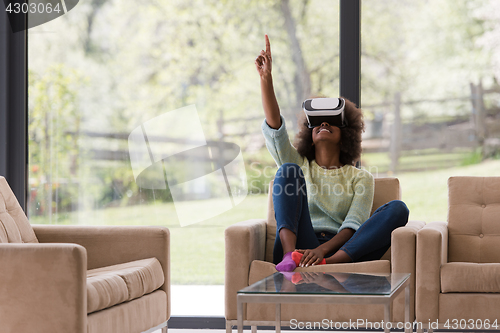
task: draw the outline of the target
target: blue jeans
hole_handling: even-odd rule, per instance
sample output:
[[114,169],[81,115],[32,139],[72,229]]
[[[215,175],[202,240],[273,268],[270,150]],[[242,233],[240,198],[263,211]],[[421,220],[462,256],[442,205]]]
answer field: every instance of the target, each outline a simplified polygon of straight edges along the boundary
[[[297,238],[295,249],[313,249],[332,238],[336,234],[320,233],[314,233],[308,208],[306,184],[302,171],[297,164],[285,163],[278,170],[275,177],[273,187],[273,202],[277,224],[277,230],[273,253],[273,261],[276,265],[282,260],[283,250],[279,234],[281,228],[286,228],[294,232]],[[340,249],[347,253],[353,262],[376,260],[380,259],[389,248],[391,244],[391,234],[394,229],[406,225],[410,211],[401,200],[394,200],[379,207],[368,220],[363,223],[353,235]],[[333,256],[333,252],[324,257]]]

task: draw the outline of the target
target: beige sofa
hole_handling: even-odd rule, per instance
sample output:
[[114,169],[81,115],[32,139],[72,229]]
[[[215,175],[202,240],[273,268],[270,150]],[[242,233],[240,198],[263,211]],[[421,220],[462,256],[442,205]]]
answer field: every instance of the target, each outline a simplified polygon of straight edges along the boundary
[[[236,324],[236,297],[237,291],[259,280],[276,272],[275,266],[272,262],[272,254],[276,231],[276,225],[272,200],[271,185],[268,200],[268,215],[266,220],[250,220],[234,224],[225,230],[225,307],[226,329],[229,333],[232,326]],[[414,287],[416,244],[416,234],[426,223],[418,221],[410,221],[406,226],[395,230],[392,235],[392,246],[380,260],[367,262],[316,266],[307,268],[296,268],[296,271],[356,272],[361,273],[411,273],[411,303],[410,320],[414,321]],[[383,305],[313,305],[309,304],[302,306],[294,304],[285,304],[281,306],[282,312],[281,319],[286,322],[294,319],[305,321],[319,321],[327,319],[339,322],[346,322],[350,320],[365,319],[372,322],[384,320]],[[372,212],[385,203],[397,199],[401,199],[399,181],[395,178],[376,178],[375,183],[375,194]],[[273,304],[248,304],[244,309],[244,317],[246,324],[255,326],[257,322],[267,322],[272,326],[275,319],[275,308]],[[395,301],[393,308],[393,322],[404,320],[404,295],[400,294]]]
[[125,332],[135,333],[160,329],[165,332],[170,314],[169,230],[165,228],[155,227],[105,227],[37,225],[32,228],[4,177],[0,177],[0,332],[70,333]]
[[[499,326],[489,328],[497,330],[500,328],[500,177],[453,177],[448,180],[449,196],[448,222],[431,222],[418,232],[417,237],[416,314],[417,323],[422,322],[425,328],[436,329],[436,321],[439,328],[453,328],[456,320],[458,330],[484,330],[486,319],[491,325],[496,319]],[[447,321],[452,327],[445,327]],[[481,322],[484,327],[477,327]],[[433,324],[429,328],[429,321]]]

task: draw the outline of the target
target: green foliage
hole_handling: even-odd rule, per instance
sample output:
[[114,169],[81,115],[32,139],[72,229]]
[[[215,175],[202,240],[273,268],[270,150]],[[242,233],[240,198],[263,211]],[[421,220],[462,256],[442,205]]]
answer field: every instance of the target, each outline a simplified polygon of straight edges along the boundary
[[479,148],[477,149],[476,149],[465,157],[463,159],[461,163],[462,166],[465,166],[477,164],[481,163],[483,160],[483,155],[482,150],[483,149]]
[[[292,132],[296,114],[300,111],[296,101],[297,90],[293,43],[297,39],[311,84],[310,93],[331,96],[338,95],[338,26],[339,2],[323,0],[291,0],[289,4],[295,28],[295,36],[285,26],[285,15],[281,2],[264,0],[247,2],[194,0],[189,2],[177,0],[136,4],[125,1],[92,1],[79,4],[78,11],[35,29],[30,42],[30,55],[44,54],[30,57],[31,77],[46,77],[37,87],[33,78],[30,84],[30,110],[32,143],[30,147],[32,166],[37,165],[45,177],[38,176],[37,184],[54,170],[41,159],[57,156],[60,168],[68,168],[62,159],[72,158],[86,189],[72,185],[71,196],[86,196],[81,191],[88,192],[89,198],[78,204],[83,207],[138,203],[145,200],[134,182],[128,161],[96,162],[87,152],[104,147],[123,151],[127,149],[126,142],[99,141],[73,136],[62,141],[64,131],[52,132],[52,142],[58,142],[59,153],[48,151],[43,131],[50,127],[42,122],[45,113],[58,121],[53,130],[68,128],[105,133],[128,133],[143,122],[161,114],[192,103],[196,104],[206,137],[217,139],[220,135],[217,122],[221,119],[262,117],[258,79],[252,60],[263,46],[263,34],[268,33],[271,39],[274,63],[274,83],[280,106]],[[488,1],[468,0],[439,0],[422,2],[405,0],[363,1],[362,30],[362,94],[364,103],[392,100],[394,92],[401,91],[404,100],[468,95],[468,82],[489,75],[491,48],[477,41],[492,29],[492,24],[482,14],[490,5]],[[470,112],[469,101],[443,104],[421,104],[403,108],[403,116],[409,119],[432,119],[437,115],[453,116]],[[252,183],[261,191],[268,179],[260,174],[268,164],[262,162],[263,155],[247,162],[250,189]],[[48,113],[47,98],[43,92],[51,79],[58,80],[59,96],[49,97],[60,104],[57,113]],[[225,133],[259,132],[259,122],[225,123]],[[227,138],[245,149],[253,136]],[[388,113],[390,109],[368,109],[366,113]],[[71,73],[85,73],[85,80],[80,80]],[[46,31],[58,31],[57,38],[41,32]],[[58,66],[59,75],[49,74]],[[256,168],[254,162],[264,164]],[[166,192],[162,200],[169,200]]]
[[[439,0],[427,1],[390,0],[386,1],[362,1],[362,93],[364,105],[385,101],[392,101],[395,93],[400,91],[403,101],[409,101],[455,97],[464,97],[470,94],[469,83],[492,77],[492,66],[491,57],[494,51],[492,44],[478,43],[482,36],[489,30],[490,23],[485,20],[480,10],[487,10],[492,6],[489,1],[467,0]],[[401,115],[408,120],[420,119],[424,117],[468,115],[471,108],[468,100],[443,103],[426,103],[403,106]],[[366,111],[388,113],[393,110],[380,107]]]
[[85,153],[80,150],[80,135],[82,115],[79,111],[79,98],[77,90],[85,84],[84,76],[78,71],[69,69],[61,64],[50,67],[44,75],[39,75],[31,70],[29,74],[29,122],[28,126],[29,142],[30,185],[32,214],[42,214],[46,211],[58,210],[67,211],[72,209],[72,205],[78,196],[78,179],[81,166],[81,161]]

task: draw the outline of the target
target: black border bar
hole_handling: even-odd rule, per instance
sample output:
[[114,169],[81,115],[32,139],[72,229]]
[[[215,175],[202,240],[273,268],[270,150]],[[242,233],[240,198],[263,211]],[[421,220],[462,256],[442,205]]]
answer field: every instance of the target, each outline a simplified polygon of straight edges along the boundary
[[361,0],[340,0],[340,64],[340,95],[355,103],[359,108],[361,101],[360,79],[361,63]]
[[210,317],[208,316],[204,317],[184,316],[172,316],[168,321],[168,328],[171,329],[225,329],[226,325],[226,321],[224,317]]
[[[27,130],[27,88],[28,80],[27,47],[27,29],[14,33],[4,7],[0,4],[1,11],[0,16],[0,174],[6,178],[17,198],[22,208],[26,210],[28,149]],[[27,26],[27,15],[16,15],[11,17],[13,26]]]

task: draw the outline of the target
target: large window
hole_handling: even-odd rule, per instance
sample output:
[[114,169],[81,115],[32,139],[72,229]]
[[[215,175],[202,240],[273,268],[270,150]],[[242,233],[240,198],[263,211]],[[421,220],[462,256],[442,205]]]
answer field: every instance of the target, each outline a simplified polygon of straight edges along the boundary
[[[171,229],[173,315],[223,315],[224,228],[241,220],[266,217],[268,183],[277,169],[266,148],[259,128],[263,118],[258,77],[252,62],[264,45],[264,33],[271,37],[275,91],[292,136],[303,99],[314,95],[337,96],[339,92],[339,1],[317,0],[248,1],[138,1],[84,0],[64,16],[29,30],[29,195],[28,210],[32,223],[73,224],[163,225]],[[362,165],[378,177],[396,176],[401,180],[403,198],[410,208],[410,219],[429,221],[446,219],[447,201],[446,180],[450,175],[500,176],[500,31],[499,2],[495,0],[367,0],[362,2],[361,102],[366,120]],[[182,306],[182,297],[189,298],[189,307]],[[198,308],[192,307],[192,297],[197,297]],[[206,307],[199,295],[206,295]]]
[[[300,1],[295,0],[239,2],[235,1],[91,1],[81,2],[65,16],[29,30],[29,215],[32,223],[63,224],[136,225],[164,225],[171,230],[171,279],[173,286],[173,315],[223,315],[224,251],[223,231],[229,225],[251,218],[265,218],[267,210],[267,186],[275,171],[275,164],[266,149],[260,129],[263,118],[258,75],[253,61],[264,46],[264,33],[270,36],[273,58],[274,83],[281,109],[293,135],[303,99],[312,95],[338,96],[339,92],[339,2],[326,0]],[[197,287],[187,288],[180,285],[216,285],[202,290]],[[198,298],[199,307],[193,307],[193,296]],[[188,307],[182,305],[182,298],[189,298]]]
[[[264,45],[263,34],[270,34],[273,52],[275,84],[279,102],[293,135],[301,101],[311,95],[337,96],[339,92],[338,1],[291,0],[271,1],[147,1],[143,2],[90,0],[79,4],[66,15],[29,30],[29,193],[28,212],[33,223],[74,224],[164,225],[170,227],[172,239],[172,284],[177,285],[223,285],[223,231],[226,226],[245,219],[265,217],[267,184],[274,173],[274,163],[264,147],[259,128],[263,118],[258,80],[252,61]],[[401,181],[403,196],[411,211],[410,218],[428,221],[446,219],[447,196],[446,179],[452,175],[500,175],[500,89],[498,83],[500,75],[500,3],[495,0],[435,0],[431,1],[367,0],[362,2],[362,105],[367,123],[362,164],[378,177],[397,176]],[[198,166],[189,154],[182,159],[163,161],[171,143],[192,149],[206,146],[207,162],[226,147],[229,154],[194,178],[189,165]],[[185,224],[179,214],[183,207],[194,214],[213,207],[217,214],[199,221],[190,216]],[[167,115],[178,110],[197,117],[185,119],[172,127]],[[240,153],[245,166],[244,176],[226,163]],[[197,181],[200,177],[226,166],[223,177]],[[222,316],[222,293],[219,289],[219,307],[205,307]],[[230,192],[230,204],[221,204],[228,188]]]
[[379,176],[397,176],[401,182],[403,197],[410,210],[410,219],[427,221],[445,221],[447,217],[447,178],[454,175],[489,176],[500,176],[500,88],[498,84],[500,52],[499,46],[500,34],[499,17],[500,9],[498,1],[478,0],[436,0],[430,1],[371,0],[362,2],[362,104],[367,120],[367,130],[364,140],[363,164]]

